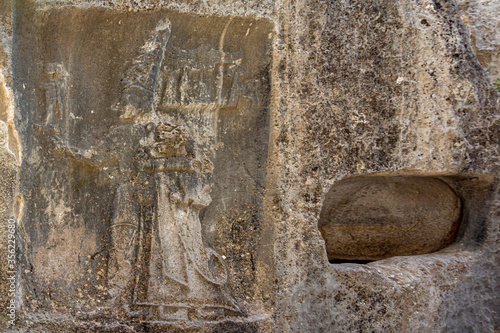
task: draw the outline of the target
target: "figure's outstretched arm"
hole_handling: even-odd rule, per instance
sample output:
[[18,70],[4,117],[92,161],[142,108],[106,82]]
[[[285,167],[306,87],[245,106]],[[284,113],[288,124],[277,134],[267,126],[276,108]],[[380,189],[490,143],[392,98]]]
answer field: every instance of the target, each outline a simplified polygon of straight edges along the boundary
[[52,143],[51,151],[53,155],[73,160],[82,162],[96,168],[100,167],[105,162],[113,158],[112,154],[108,154],[112,149],[108,144],[108,137],[101,141],[94,147],[87,149],[81,149],[70,146],[60,136],[58,132],[50,128],[44,128],[40,126],[37,129],[49,138]]
[[66,143],[62,142],[56,142],[56,154],[57,154],[65,158],[74,160],[82,162],[96,168],[100,167],[100,163],[98,163],[94,157],[94,149],[89,149],[85,150],[74,147],[69,147]]

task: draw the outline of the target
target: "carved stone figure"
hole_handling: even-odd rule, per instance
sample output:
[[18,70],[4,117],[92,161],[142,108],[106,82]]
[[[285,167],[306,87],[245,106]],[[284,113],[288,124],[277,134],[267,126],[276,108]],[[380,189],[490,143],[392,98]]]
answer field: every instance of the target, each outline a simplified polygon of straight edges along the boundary
[[[170,23],[162,20],[148,41],[144,45],[126,75],[121,100],[114,106],[123,121],[130,122],[113,128],[106,137],[93,147],[86,150],[68,147],[67,141],[55,135],[56,151],[73,160],[79,160],[98,168],[118,184],[113,201],[113,213],[110,225],[110,243],[108,269],[108,288],[111,310],[120,317],[137,316],[146,319],[167,320],[187,320],[195,318],[215,318],[228,314],[238,314],[239,310],[225,290],[227,271],[222,257],[214,250],[204,245],[201,231],[200,214],[211,202],[208,178],[214,166],[208,158],[201,156],[197,145],[185,127],[171,120],[160,119],[156,112],[159,103],[158,90],[161,85],[161,69],[170,32]],[[57,134],[62,134],[56,127],[48,126]]]
[[186,129],[172,122],[160,124],[151,123],[144,125],[139,124],[118,126],[93,148],[84,151],[65,148],[63,143],[58,144],[66,156],[102,168],[117,160],[120,178],[114,201],[114,210],[110,228],[111,245],[108,272],[108,287],[113,305],[121,309],[121,315],[145,315],[151,318],[174,319],[205,318],[240,312],[224,289],[227,273],[223,260],[219,254],[203,244],[199,213],[211,203],[210,188],[207,178],[213,167],[208,159],[198,155],[196,144],[189,136]]
[[135,296],[139,306],[153,308],[159,317],[186,319],[189,311],[197,317],[215,316],[223,314],[227,310],[238,313],[237,308],[225,293],[223,287],[227,280],[227,273],[222,258],[213,250],[204,246],[202,238],[199,213],[211,203],[210,190],[207,178],[212,169],[212,163],[206,158],[198,156],[196,145],[189,137],[185,129],[170,123],[157,125],[157,140],[149,150],[151,173],[151,179],[156,187],[156,210],[153,223],[144,226],[139,242],[144,252],[138,254],[138,266],[142,267],[138,280],[146,283],[137,283]]

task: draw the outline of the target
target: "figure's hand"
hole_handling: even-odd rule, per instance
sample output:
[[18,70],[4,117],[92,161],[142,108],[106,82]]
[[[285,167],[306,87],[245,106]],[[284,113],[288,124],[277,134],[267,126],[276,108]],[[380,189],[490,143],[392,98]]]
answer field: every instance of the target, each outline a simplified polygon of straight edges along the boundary
[[74,158],[78,154],[78,150],[74,148],[68,146],[66,142],[59,136],[55,136],[51,138],[54,145],[53,153],[64,158]]
[[207,158],[203,158],[202,161],[202,162],[204,173],[209,174],[211,174],[213,172],[214,168],[214,166],[211,160]]
[[67,148],[67,146],[63,140],[62,141],[60,130],[54,126],[50,126],[34,125],[33,127],[35,131],[39,133],[41,137],[49,141],[48,149],[53,155],[61,156],[65,155],[65,151]]
[[190,164],[193,169],[198,173],[203,174],[208,174],[212,173],[214,167],[213,166],[212,162],[207,158],[203,158],[201,159],[195,159],[191,160]]
[[200,160],[196,159],[192,159],[191,161],[190,159],[190,167],[196,171],[194,172],[201,173],[202,168],[202,164]]

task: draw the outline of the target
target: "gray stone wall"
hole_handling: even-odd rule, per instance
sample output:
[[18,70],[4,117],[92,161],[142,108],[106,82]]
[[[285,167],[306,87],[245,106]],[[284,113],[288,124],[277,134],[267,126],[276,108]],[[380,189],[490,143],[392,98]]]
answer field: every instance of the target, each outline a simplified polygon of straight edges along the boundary
[[[318,328],[342,331],[459,331],[464,330],[493,331],[496,324],[491,310],[475,311],[489,306],[471,306],[465,291],[479,279],[493,290],[497,284],[493,262],[498,260],[490,244],[496,238],[497,182],[481,185],[481,175],[494,178],[498,172],[498,110],[495,104],[496,94],[472,52],[455,3],[434,1],[404,2],[365,2],[341,1],[328,4],[310,1],[289,6],[289,31],[284,37],[286,47],[280,59],[280,78],[287,90],[287,98],[280,98],[276,119],[280,129],[276,165],[276,204],[270,205],[273,213],[281,213],[276,220],[276,266],[280,279],[278,297],[282,302],[276,313],[276,322],[290,330],[313,331]],[[326,260],[323,242],[316,228],[323,198],[330,187],[343,177],[372,174],[454,176],[475,179],[465,180],[470,188],[477,186],[476,194],[492,204],[479,204],[485,215],[472,208],[468,228],[455,247],[431,255],[395,258],[366,265],[339,264],[331,266]],[[489,293],[477,294],[474,304],[493,304],[494,300]],[[488,273],[475,275],[475,266],[480,264],[492,267]],[[482,224],[482,236],[468,234],[476,223]],[[471,205],[474,200],[464,191],[462,195]]]
[[13,153],[18,151],[16,141],[14,119],[14,99],[12,91],[11,51],[12,43],[12,9],[10,1],[6,1],[0,4],[0,157],[0,238],[0,254],[1,258],[0,269],[0,302],[2,302],[2,309],[0,315],[0,328],[3,329],[7,328],[9,318],[7,317],[8,311],[7,306],[10,301],[9,292],[10,282],[6,279],[13,274],[6,274],[9,270],[8,262],[9,250],[8,234],[8,220],[14,218],[14,200],[16,189],[17,160]]

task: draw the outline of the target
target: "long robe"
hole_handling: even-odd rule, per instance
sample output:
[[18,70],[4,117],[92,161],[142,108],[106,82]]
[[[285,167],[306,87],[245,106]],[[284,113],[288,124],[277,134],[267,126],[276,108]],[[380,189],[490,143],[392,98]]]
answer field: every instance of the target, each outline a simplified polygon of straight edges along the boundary
[[221,287],[227,282],[227,275],[222,258],[212,249],[205,247],[202,238],[199,214],[211,201],[209,185],[205,177],[196,173],[178,172],[159,172],[154,174],[157,192],[156,215],[151,227],[151,232],[146,231],[143,236],[145,248],[149,248],[151,252],[142,254],[141,266],[147,267],[147,292],[139,282],[138,298],[137,303],[141,305],[154,305],[170,307],[201,308],[221,307],[234,310],[233,304],[224,294]]

